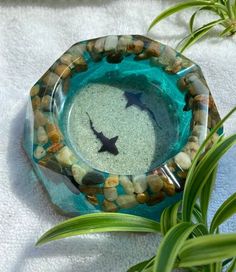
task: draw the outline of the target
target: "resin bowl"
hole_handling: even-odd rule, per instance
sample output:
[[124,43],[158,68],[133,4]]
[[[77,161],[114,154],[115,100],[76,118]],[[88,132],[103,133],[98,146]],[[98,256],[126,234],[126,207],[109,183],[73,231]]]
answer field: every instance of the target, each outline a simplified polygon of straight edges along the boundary
[[[142,36],[134,35],[113,36],[115,35],[79,42],[68,49],[49,69],[32,88],[25,122],[24,147],[32,163],[36,173],[47,191],[53,204],[66,214],[71,215],[95,212],[123,212],[158,219],[164,208],[180,199],[188,170],[200,145],[208,133],[219,120],[219,115],[205,80],[199,67],[191,61],[171,48],[158,42]],[[218,138],[217,133],[213,140]]]

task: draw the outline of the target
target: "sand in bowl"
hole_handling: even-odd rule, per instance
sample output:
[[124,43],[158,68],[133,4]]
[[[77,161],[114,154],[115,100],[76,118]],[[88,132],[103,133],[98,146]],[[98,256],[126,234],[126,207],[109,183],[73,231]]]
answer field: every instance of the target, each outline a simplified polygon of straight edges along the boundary
[[[105,84],[95,83],[91,83],[79,90],[75,96],[71,105],[67,118],[67,132],[73,148],[79,155],[93,167],[102,171],[117,174],[135,174],[144,173],[153,168],[159,165],[166,159],[171,142],[175,142],[176,132],[170,129],[173,125],[173,117],[168,110],[168,105],[166,101],[162,99],[154,92],[148,93],[148,96],[144,91],[125,90],[118,87]],[[109,139],[118,136],[118,138],[115,144],[119,152],[116,156],[108,152],[98,152],[102,145],[101,141],[97,138],[90,125],[89,115],[96,131],[101,132]],[[125,92],[136,94],[141,92],[140,99],[149,110],[141,110],[140,107],[133,105],[126,107],[128,98],[124,96]]]

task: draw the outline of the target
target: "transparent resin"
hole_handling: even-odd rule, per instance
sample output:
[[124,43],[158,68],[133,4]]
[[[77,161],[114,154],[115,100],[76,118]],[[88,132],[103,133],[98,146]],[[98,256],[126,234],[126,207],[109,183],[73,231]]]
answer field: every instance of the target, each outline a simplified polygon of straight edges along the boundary
[[159,218],[163,208],[180,199],[188,169],[201,143],[209,131],[220,118],[211,95],[199,67],[169,47],[142,36],[108,36],[88,41],[84,41],[74,45],[58,59],[34,86],[31,90],[31,96],[25,124],[24,146],[37,174],[48,192],[52,202],[66,214],[83,214],[93,212],[122,212],[141,215],[151,218]]

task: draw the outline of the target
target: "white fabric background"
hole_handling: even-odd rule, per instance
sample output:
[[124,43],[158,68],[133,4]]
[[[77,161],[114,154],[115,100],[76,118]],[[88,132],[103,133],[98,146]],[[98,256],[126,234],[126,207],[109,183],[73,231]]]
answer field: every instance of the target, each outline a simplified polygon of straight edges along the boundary
[[[102,272],[111,271],[118,272],[125,271],[130,265],[149,257],[155,252],[159,237],[153,235],[137,234],[109,234],[87,235],[53,243],[40,248],[35,248],[34,244],[39,236],[48,229],[64,218],[55,212],[37,180],[31,172],[31,167],[22,149],[21,145],[23,122],[29,89],[56,59],[75,42],[85,39],[110,34],[145,34],[150,21],[164,8],[176,1],[167,0],[163,1],[137,0],[107,0],[82,1],[78,0],[18,1],[9,0],[0,2],[0,136],[0,271],[20,272],[39,271],[79,271],[84,272],[95,271]],[[201,66],[214,96],[221,115],[226,114],[236,103],[236,37],[222,40],[214,38],[218,31],[213,31],[210,39],[200,42],[185,53]],[[236,149],[234,147],[224,158],[220,165],[216,189],[213,198],[211,208],[211,214],[232,192],[236,191],[236,165],[235,161]],[[190,10],[181,15],[172,17],[162,23],[150,33],[151,37],[173,46],[187,33],[185,21],[190,15]],[[235,133],[236,115],[226,124],[226,133]],[[230,220],[224,226],[224,231],[236,231],[236,220]],[[202,21],[207,20],[209,16],[204,15]]]

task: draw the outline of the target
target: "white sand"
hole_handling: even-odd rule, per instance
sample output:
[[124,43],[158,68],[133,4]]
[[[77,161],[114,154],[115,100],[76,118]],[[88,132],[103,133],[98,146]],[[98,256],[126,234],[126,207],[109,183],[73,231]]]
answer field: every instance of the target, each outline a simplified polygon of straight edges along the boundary
[[[68,119],[68,132],[74,148],[80,155],[94,167],[100,170],[111,173],[122,174],[132,174],[143,173],[156,166],[163,160],[163,154],[166,155],[170,144],[176,136],[171,127],[171,122],[167,106],[155,93],[149,97],[143,93],[142,98],[151,110],[155,112],[157,118],[161,118],[158,122],[162,127],[162,131],[157,127],[150,114],[134,106],[125,108],[127,101],[123,94],[124,90],[103,84],[94,83],[89,85],[82,89],[76,94]],[[93,122],[95,128],[98,132],[102,131],[105,136],[109,138],[119,136],[116,145],[120,154],[115,156],[107,152],[97,153],[101,146],[101,142],[96,137],[92,131],[89,124],[89,119],[85,112],[88,112]]]

